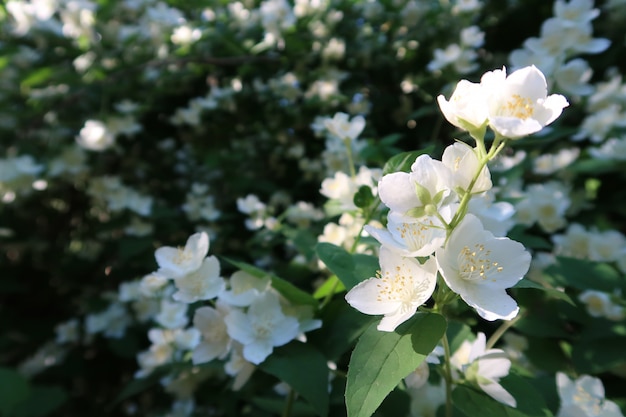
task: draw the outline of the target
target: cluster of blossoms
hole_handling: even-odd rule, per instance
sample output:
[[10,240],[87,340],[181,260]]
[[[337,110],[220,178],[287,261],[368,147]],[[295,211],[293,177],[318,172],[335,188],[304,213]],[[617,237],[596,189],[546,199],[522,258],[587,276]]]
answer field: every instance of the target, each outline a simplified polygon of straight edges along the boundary
[[[210,301],[211,305],[195,308],[192,330],[196,335],[188,345],[188,349],[192,350],[192,360],[195,365],[217,359],[230,358],[226,366],[226,372],[234,376],[245,368],[248,376],[253,368],[265,360],[272,352],[274,347],[281,346],[296,338],[303,337],[303,333],[320,327],[321,321],[313,319],[313,308],[293,305],[273,288],[269,277],[258,277],[242,270],[236,272],[227,280],[220,276],[220,264],[216,256],[207,256],[209,245],[208,234],[201,232],[190,236],[184,248],[161,247],[154,253],[160,269],[142,279],[141,286],[156,292],[171,292],[171,297],[162,297],[160,311],[155,318],[158,324],[168,329],[183,329],[187,324],[188,306],[199,301]],[[159,346],[164,339],[159,336],[147,353],[140,355],[140,364],[153,363],[151,351],[160,352]],[[240,377],[235,387],[240,387],[247,378]],[[174,285],[174,291],[167,290],[170,279]],[[185,338],[185,332],[179,336]]]
[[[428,110],[442,83],[493,64],[491,21],[492,5],[478,0],[435,2],[408,0],[349,2],[322,0],[213,1],[201,6],[166,0],[9,0],[0,10],[0,25],[6,32],[0,47],[8,58],[0,60],[0,131],[15,142],[4,147],[0,165],[0,198],[4,204],[0,237],[6,245],[7,284],[0,285],[0,296],[21,292],[36,280],[20,280],[29,263],[50,289],[73,303],[57,303],[60,315],[75,317],[56,326],[56,338],[17,368],[36,385],[38,372],[61,364],[72,348],[96,344],[100,335],[117,347],[139,327],[148,338],[125,357],[138,356],[137,378],[160,377],[165,391],[177,397],[167,417],[203,414],[194,405],[211,403],[201,383],[229,375],[233,390],[239,390],[276,347],[304,338],[304,333],[321,326],[335,330],[334,309],[344,300],[330,300],[343,289],[338,283],[319,304],[319,311],[298,304],[273,288],[271,277],[249,267],[223,278],[219,260],[208,255],[209,237],[219,245],[217,254],[244,248],[256,266],[295,267],[294,282],[303,288],[327,278],[331,265],[315,258],[315,243],[330,243],[370,261],[379,257],[380,273],[349,290],[346,301],[364,313],[384,316],[377,326],[387,337],[418,310],[466,314],[462,300],[487,321],[519,318],[520,306],[507,292],[529,271],[530,249],[553,251],[533,253],[534,264],[553,265],[561,256],[602,263],[626,273],[626,239],[608,223],[622,215],[605,207],[586,217],[590,201],[581,197],[580,184],[587,172],[576,164],[601,160],[603,168],[619,173],[626,158],[626,86],[618,69],[608,70],[601,82],[581,56],[606,52],[611,41],[593,36],[591,24],[600,13],[591,0],[557,0],[538,37],[531,38],[509,56],[511,76],[504,69],[487,72],[478,84],[462,80],[448,101],[442,95],[437,101],[447,120],[470,135],[476,143],[457,142],[447,147],[439,160],[421,154],[407,171],[383,175],[382,158],[400,152],[416,125],[420,143],[430,125]],[[454,385],[471,384],[508,407],[522,404],[501,386],[513,360],[532,371],[534,359],[524,357],[521,347],[494,348],[476,328],[450,353],[437,346],[425,368],[449,369]],[[605,397],[601,384],[573,366],[574,383],[560,373],[556,377],[562,404],[558,415],[622,415]],[[556,119],[567,102],[560,96],[545,93],[552,88],[567,94],[586,116],[564,147],[550,139],[533,151],[527,148],[505,157],[504,144],[540,131]],[[581,328],[600,319],[622,321],[626,312],[622,293],[563,286],[588,311]],[[414,417],[433,416],[446,400],[446,386],[425,382],[423,366],[406,380]],[[157,249],[159,270],[133,282],[141,258],[151,260],[155,242],[168,240],[182,229],[196,230],[184,248]],[[75,294],[67,266],[77,260],[90,260],[94,279],[80,295]],[[117,292],[101,293],[105,307],[99,309],[83,298],[95,288],[109,288],[111,280],[122,281]],[[37,339],[16,325],[7,332],[10,341]],[[235,206],[246,217],[243,232],[230,224]],[[575,334],[569,333],[561,342],[581,357]],[[602,3],[614,9],[607,21],[619,22],[619,0]],[[35,239],[26,232],[34,218],[43,234]],[[531,176],[510,180],[505,171],[525,171]],[[85,310],[81,319],[66,310],[77,303]],[[306,348],[328,353],[313,336]],[[403,94],[390,102],[385,99],[389,86]],[[342,342],[353,347],[352,332],[343,331]],[[527,247],[505,236],[515,227],[515,234]],[[524,324],[503,338],[528,332]],[[244,387],[268,399],[254,383]],[[556,138],[569,135],[566,129],[555,128]],[[540,338],[524,342],[541,350]],[[317,189],[327,204],[317,207]],[[309,125],[322,142],[310,140]],[[11,348],[7,357],[21,359]],[[220,392],[235,399],[241,393]],[[380,200],[389,211],[379,212]]]
[[[499,213],[493,214],[487,210],[472,213],[471,198],[491,190],[492,182],[486,163],[497,154],[507,139],[516,139],[536,132],[556,119],[568,103],[562,95],[547,96],[547,85],[542,73],[533,66],[516,71],[507,77],[504,69],[485,73],[478,85],[465,80],[459,82],[449,102],[441,95],[438,100],[445,117],[454,125],[470,132],[478,145],[474,148],[460,141],[446,148],[440,162],[427,155],[418,156],[409,173],[399,172],[382,176],[378,186],[380,198],[390,210],[386,229],[367,228],[368,232],[381,241],[380,262],[380,276],[366,280],[351,290],[346,296],[347,302],[364,313],[385,315],[378,328],[390,332],[414,314],[417,309],[429,299],[435,290],[438,271],[448,287],[487,320],[512,319],[519,313],[517,305],[505,290],[515,285],[528,271],[531,257],[523,245],[486,228],[481,218],[499,219],[504,217]],[[488,125],[496,135],[490,150],[485,150],[484,135]]]
[[[492,188],[491,176],[486,164],[503,148],[508,139],[516,139],[536,132],[556,119],[568,103],[561,95],[548,96],[545,78],[536,67],[532,66],[515,71],[507,77],[504,69],[486,73],[478,84],[463,80],[457,86],[449,101],[442,96],[437,99],[445,116],[453,125],[468,131],[476,142],[476,148],[459,141],[445,148],[440,162],[426,155],[418,155],[409,172],[390,173],[381,178],[378,185],[379,198],[389,209],[386,228],[366,226],[366,230],[381,243],[379,259],[381,268],[377,276],[366,280],[352,288],[346,295],[347,302],[363,313],[383,316],[377,330],[391,332],[413,315],[434,293],[435,307],[440,309],[458,295],[485,320],[512,320],[520,311],[515,300],[505,292],[522,279],[529,269],[531,257],[523,245],[504,236],[509,229],[501,223],[513,213],[510,205],[469,204],[473,199],[489,192]],[[452,363],[466,375],[479,375],[478,384],[483,390],[504,404],[515,407],[515,399],[497,383],[499,377],[507,375],[510,363],[502,351],[485,350],[485,336],[480,334],[475,345],[462,348],[467,354],[459,353]],[[488,152],[483,139],[488,125],[496,135]],[[438,275],[442,277],[437,294]]]

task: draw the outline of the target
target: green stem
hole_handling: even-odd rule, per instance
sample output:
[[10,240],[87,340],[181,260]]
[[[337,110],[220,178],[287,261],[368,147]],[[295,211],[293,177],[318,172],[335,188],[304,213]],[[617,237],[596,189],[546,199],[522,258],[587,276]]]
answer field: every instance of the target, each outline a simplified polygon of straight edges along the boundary
[[456,213],[455,214],[449,225],[448,231],[451,232],[460,222],[466,214],[468,205],[472,197],[472,191],[481,174],[483,169],[490,160],[492,159],[506,146],[507,142],[506,138],[499,137],[497,136],[491,146],[488,153],[483,157],[481,159],[476,173],[472,179],[465,193],[462,198]]
[[442,342],[444,350],[444,377],[446,393],[445,417],[452,417],[453,410],[452,403],[451,392],[452,394],[452,386],[451,353],[447,335],[445,332],[442,337]]
[[351,175],[352,179],[356,179],[356,174],[354,162],[352,152],[351,140],[348,138],[343,140],[343,142],[346,148],[346,151],[348,159],[350,175]]
[[295,392],[290,386],[289,391],[281,417],[289,417],[291,414],[295,397]]
[[511,320],[503,322],[500,326],[492,335],[486,343],[486,350],[493,348],[497,342],[510,327],[512,327],[515,323],[521,319],[522,315],[518,314],[516,317]]

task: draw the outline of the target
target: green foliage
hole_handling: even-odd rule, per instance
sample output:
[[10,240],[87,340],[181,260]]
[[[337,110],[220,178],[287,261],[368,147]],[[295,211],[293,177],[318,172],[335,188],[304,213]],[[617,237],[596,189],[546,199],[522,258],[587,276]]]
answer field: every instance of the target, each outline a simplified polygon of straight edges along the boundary
[[418,313],[406,323],[398,327],[395,332],[381,332],[376,329],[376,323],[371,324],[359,340],[352,354],[348,370],[348,377],[346,389],[346,404],[349,417],[368,417],[372,415],[386,397],[398,384],[405,377],[415,370],[436,345],[445,331],[446,327],[446,320],[438,314]]
[[350,254],[344,249],[329,243],[321,242],[316,245],[316,252],[318,256],[332,272],[336,274],[343,284],[348,290],[367,278],[373,277],[378,268],[378,259],[372,256],[361,254]]
[[329,400],[328,385],[328,369],[325,357],[317,350],[310,345],[297,342],[293,342],[276,350],[269,358],[260,365],[261,369],[279,378],[300,394],[306,400],[317,415],[324,417],[328,415]]

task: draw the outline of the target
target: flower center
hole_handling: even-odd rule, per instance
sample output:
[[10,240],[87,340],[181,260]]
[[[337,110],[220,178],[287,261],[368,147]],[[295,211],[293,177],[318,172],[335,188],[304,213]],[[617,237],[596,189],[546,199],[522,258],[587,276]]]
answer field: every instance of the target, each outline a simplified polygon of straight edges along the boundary
[[489,258],[491,250],[485,249],[483,244],[475,244],[473,248],[466,246],[461,250],[458,257],[459,271],[461,277],[466,280],[471,281],[483,280],[487,279],[490,274],[494,272],[502,272],[503,268],[498,262],[492,261]]
[[190,253],[184,249],[178,247],[176,255],[173,261],[176,265],[181,265],[187,262],[192,259],[192,257]]
[[530,99],[526,97],[523,97],[517,94],[513,94],[508,102],[504,106],[504,112],[509,115],[523,120],[530,118],[534,112],[534,108]]
[[425,280],[416,285],[412,277],[404,274],[400,266],[395,266],[395,274],[385,270],[381,275],[380,271],[376,274],[380,281],[377,285],[378,289],[377,302],[394,301],[398,301],[402,302],[401,310],[404,311],[410,309],[414,301],[420,299],[419,295],[428,289],[428,282]]
[[395,228],[399,233],[401,238],[408,248],[413,251],[420,249],[424,246],[430,235],[426,233],[428,228],[427,226],[420,223],[412,224],[407,223],[403,223]]

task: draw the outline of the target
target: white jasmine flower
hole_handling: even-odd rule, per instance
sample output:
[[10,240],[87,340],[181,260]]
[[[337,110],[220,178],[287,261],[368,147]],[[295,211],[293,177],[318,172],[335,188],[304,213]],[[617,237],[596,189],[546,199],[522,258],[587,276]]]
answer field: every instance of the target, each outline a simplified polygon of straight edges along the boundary
[[163,299],[160,306],[161,307],[159,312],[155,318],[155,321],[162,326],[168,329],[173,329],[185,327],[188,321],[187,314],[188,305],[187,304],[170,301]]
[[78,144],[85,149],[95,151],[103,151],[113,146],[115,142],[115,136],[102,121],[94,120],[87,120],[76,138]]
[[172,361],[175,353],[175,350],[171,343],[171,335],[160,329],[152,329],[148,332],[148,336],[152,343],[150,347],[147,351],[141,352],[137,355],[137,359],[140,369],[140,370],[136,372],[135,377],[142,378],[147,376],[156,368]]
[[349,115],[345,113],[339,112],[334,115],[332,119],[329,118],[324,121],[324,125],[329,132],[336,137],[342,140],[354,141],[362,132],[365,126],[365,119],[361,116],[356,116],[349,120]]
[[197,41],[201,36],[201,30],[197,28],[192,28],[187,25],[183,25],[174,29],[174,30],[170,38],[172,43],[178,45],[189,45]]
[[623,234],[616,230],[608,230],[603,232],[595,232],[589,234],[589,259],[601,262],[609,262],[616,261],[621,255],[621,253],[626,246],[626,239]]
[[559,171],[566,167],[576,160],[580,153],[580,148],[576,147],[577,148],[565,148],[560,150],[554,154],[541,154],[534,158],[533,163],[533,171],[538,174],[549,175]]
[[506,293],[506,289],[512,287],[525,275],[529,268],[531,257],[522,244],[504,237],[499,238],[484,229],[482,223],[473,214],[467,214],[451,234],[446,246],[436,251],[436,258],[439,270],[449,288],[460,296],[467,304],[476,309],[480,316],[491,321],[498,319],[509,320],[515,317],[519,310],[515,300]]
[[282,312],[279,301],[278,296],[272,292],[266,291],[255,299],[249,307],[246,313],[237,309],[231,310],[225,318],[228,334],[243,345],[243,357],[248,361],[257,365],[264,361],[272,352],[274,347],[281,346],[296,338],[299,333],[299,324],[296,318],[287,316]]
[[187,329],[175,329],[173,332],[173,341],[175,345],[178,349],[185,350],[191,350],[195,348],[200,342],[201,332],[197,329],[192,327]]
[[220,300],[232,306],[243,307],[249,306],[252,302],[269,288],[271,284],[270,277],[259,278],[241,270],[232,274],[229,281],[229,289],[223,289],[218,296]]
[[218,301],[215,308],[208,306],[198,308],[195,312],[193,322],[193,326],[199,330],[201,334],[201,339],[200,344],[196,346],[193,352],[192,359],[193,363],[196,364],[208,362],[214,359],[224,359],[230,351],[232,340],[228,334],[224,319],[230,309],[227,305]]
[[378,192],[382,202],[392,210],[413,217],[420,217],[426,214],[424,210],[427,205],[438,208],[449,201],[451,179],[452,173],[442,162],[433,159],[427,155],[420,155],[412,165],[410,173],[400,172],[388,174],[382,177],[379,183]]
[[437,97],[437,101],[444,116],[451,124],[459,128],[470,132],[482,128],[487,121],[488,115],[486,102],[482,85],[465,80],[458,81],[458,84],[448,102],[442,94]]
[[567,2],[563,0],[557,0],[553,7],[554,15],[558,18],[573,24],[586,23],[596,18],[600,13],[599,9],[593,7],[593,0],[571,0]]
[[536,221],[544,231],[550,233],[555,231],[566,225],[565,214],[571,203],[569,196],[569,190],[561,182],[555,181],[539,184],[532,184],[527,187],[525,198],[515,205],[517,219],[520,224],[531,225]]
[[589,84],[588,83],[592,77],[593,71],[587,62],[588,61],[579,58],[571,60],[558,68],[554,71],[553,77],[556,83],[561,90],[569,94],[584,96],[591,95],[594,91],[594,87]]
[[378,330],[392,332],[399,325],[414,315],[418,307],[428,300],[434,291],[436,283],[436,263],[431,257],[422,265],[416,259],[400,256],[384,246],[380,250],[379,260],[381,269],[377,276],[366,280],[353,287],[345,296],[346,300],[351,306],[365,314],[376,315],[384,315],[378,326]]
[[551,239],[555,245],[555,254],[558,255],[572,257],[580,259],[588,259],[590,247],[589,249],[590,234],[583,226],[577,223],[571,223],[566,230],[564,234],[558,234],[552,235]]
[[570,105],[562,95],[554,94],[547,96],[547,82],[542,72],[534,66],[522,68],[506,76],[506,69],[492,71],[483,75],[481,79],[481,85],[486,95],[487,110],[490,127],[500,136],[512,139],[523,137],[537,132],[560,116],[564,107]]
[[604,292],[593,290],[585,290],[579,295],[578,299],[585,304],[588,313],[593,317],[604,317],[613,320],[619,320],[623,319],[626,312],[624,307],[614,303],[610,294]]
[[[442,157],[442,163],[452,172],[452,188],[455,190],[467,191],[475,175],[477,174],[480,163],[476,150],[467,144],[462,142],[455,142],[444,150]],[[473,186],[471,193],[477,193],[486,191],[492,188],[491,176],[489,170],[485,164],[481,170]]]
[[587,417],[624,417],[618,406],[612,401],[605,399],[605,391],[601,380],[597,378],[587,375],[583,375],[575,380],[570,380],[563,372],[558,372],[556,375],[557,388],[561,402],[559,410],[555,417],[570,417],[574,416]]
[[156,273],[152,273],[143,277],[140,282],[140,290],[142,294],[147,297],[151,297],[154,296],[167,285],[169,279],[165,277]]
[[606,140],[601,146],[592,148],[588,148],[588,152],[593,158],[603,160],[618,160],[622,161],[626,160],[626,136],[619,138],[614,137]]
[[468,380],[475,381],[484,392],[496,400],[511,407],[516,407],[516,399],[499,384],[499,379],[509,374],[511,363],[504,351],[500,349],[486,349],[486,338],[483,332],[477,334],[476,340],[472,342],[465,340],[457,350],[451,357],[451,363],[455,368],[463,373]]
[[224,281],[220,274],[220,265],[218,260],[215,256],[211,256],[204,259],[200,268],[181,277],[174,279],[174,282],[179,291],[172,295],[175,300],[187,303],[192,303],[199,300],[208,300],[216,297],[225,287]]
[[184,248],[163,247],[159,248],[155,251],[155,257],[159,267],[158,274],[171,278],[179,278],[184,276],[199,269],[209,249],[209,236],[204,232],[191,235],[188,239]]
[[419,219],[411,219],[392,211],[388,216],[388,221],[387,228],[380,228],[367,225],[363,228],[383,245],[405,257],[409,257],[428,256],[444,243],[446,235],[445,229],[439,220],[435,217],[424,217]]

